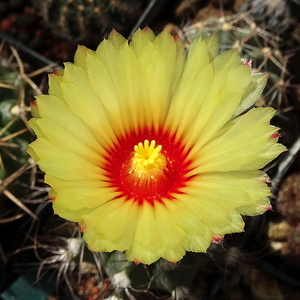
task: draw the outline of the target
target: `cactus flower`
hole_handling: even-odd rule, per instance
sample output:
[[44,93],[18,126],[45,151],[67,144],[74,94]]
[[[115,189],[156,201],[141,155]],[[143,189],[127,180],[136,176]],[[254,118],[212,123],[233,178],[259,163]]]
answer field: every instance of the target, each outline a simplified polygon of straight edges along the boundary
[[213,240],[218,240],[228,233],[243,231],[244,223],[241,215],[259,215],[270,207],[269,198],[270,190],[266,184],[268,176],[259,170],[285,150],[278,142],[277,128],[269,124],[274,112],[272,108],[250,108],[260,96],[267,80],[266,74],[252,74],[249,66],[244,64],[236,51],[232,50],[219,54],[217,37],[196,38],[192,43],[187,56],[181,41],[164,32],[156,36],[149,28],[135,32],[130,42],[114,31],[99,46],[95,52],[79,45],[73,63],[66,63],[64,70],[57,70],[49,76],[49,95],[38,96],[32,104],[33,118],[28,122],[38,137],[30,146],[28,152],[46,174],[45,180],[51,187],[50,195],[55,213],[66,219],[79,223],[85,239],[91,250],[109,252],[115,250],[124,251],[128,260],[150,264],[162,257],[172,262],[180,260],[187,251],[205,252]]

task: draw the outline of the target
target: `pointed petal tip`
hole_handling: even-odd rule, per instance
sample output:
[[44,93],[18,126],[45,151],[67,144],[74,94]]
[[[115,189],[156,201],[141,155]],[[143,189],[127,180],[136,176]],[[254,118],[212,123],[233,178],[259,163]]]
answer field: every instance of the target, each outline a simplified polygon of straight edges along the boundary
[[85,233],[84,232],[86,229],[86,225],[84,223],[80,223],[79,225],[79,229],[81,233]]
[[267,211],[273,211],[273,207],[270,205],[271,206],[266,206],[262,208],[265,209]]
[[212,243],[220,245],[221,244],[223,244],[224,238],[224,236],[223,236],[215,235],[217,236],[213,236],[212,239]]
[[37,101],[35,100],[30,100],[30,105],[36,107],[37,107]]
[[261,180],[266,184],[271,184],[271,179],[269,178]]
[[270,138],[270,139],[274,139],[272,138],[277,139],[283,136],[282,135],[282,134],[277,131],[271,135]]
[[178,34],[174,34],[176,35],[173,35],[174,40],[176,41],[180,40],[179,41],[181,40],[179,35]]
[[52,73],[57,76],[62,76],[64,71],[63,69],[57,68],[58,69],[54,69],[53,68]]

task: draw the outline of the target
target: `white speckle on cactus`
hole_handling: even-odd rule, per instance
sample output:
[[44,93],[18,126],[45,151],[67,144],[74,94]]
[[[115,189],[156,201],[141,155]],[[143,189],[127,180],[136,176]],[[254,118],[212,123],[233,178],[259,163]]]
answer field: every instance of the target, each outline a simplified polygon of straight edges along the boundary
[[79,254],[81,243],[80,245],[80,240],[76,238],[70,238],[68,242],[68,247],[69,257],[73,258],[74,257],[78,255]]
[[104,299],[105,300],[124,300],[121,298],[119,298],[113,295],[109,297]]
[[172,292],[172,299],[177,300],[182,300],[187,299],[189,294],[189,290],[188,287],[184,286],[179,286],[175,288]]
[[253,60],[251,59],[242,58],[241,60],[244,65],[250,67],[251,69],[252,65]]
[[114,274],[112,278],[112,283],[115,288],[126,289],[130,287],[131,286],[131,282],[128,276],[125,272],[120,272],[115,274]]

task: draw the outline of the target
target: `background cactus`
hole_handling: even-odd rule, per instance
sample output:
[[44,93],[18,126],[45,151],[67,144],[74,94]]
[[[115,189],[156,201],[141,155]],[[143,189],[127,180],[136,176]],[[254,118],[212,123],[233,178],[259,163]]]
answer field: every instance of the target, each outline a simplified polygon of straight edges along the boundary
[[[15,197],[19,197],[30,191],[32,180],[31,176],[34,164],[29,158],[26,152],[28,143],[33,139],[33,135],[28,128],[26,123],[29,117],[30,111],[28,105],[28,98],[32,98],[34,94],[41,93],[38,87],[33,82],[31,78],[33,74],[25,74],[25,69],[15,48],[11,47],[11,53],[7,57],[6,51],[10,51],[6,44],[3,41],[1,45],[0,74],[0,167],[0,192],[3,199],[8,198],[16,203],[22,210],[27,209],[20,201],[16,201]],[[0,205],[6,205],[7,201],[3,200]]]
[[276,210],[279,212],[291,223],[297,224],[300,220],[300,176],[299,172],[291,174],[284,180],[278,193],[278,197],[276,203]]
[[42,12],[45,22],[52,30],[54,34],[67,39],[74,43],[83,42],[90,46],[97,46],[98,44],[113,28],[126,35],[137,20],[142,11],[147,1],[129,0],[49,0],[37,2],[35,4]]
[[248,0],[242,5],[241,10],[245,12],[247,11],[251,12],[249,14],[251,17],[257,24],[262,25],[270,30],[276,31],[281,33],[286,31],[291,25],[291,12],[290,8],[287,4],[287,0],[275,0],[277,1],[267,0],[264,1],[260,0]]
[[[28,143],[35,138],[28,128],[26,123],[30,115],[28,104],[29,100],[34,94],[41,93],[39,88],[31,79],[40,72],[34,73],[24,65],[15,48],[2,41],[0,44],[0,232],[1,236],[0,251],[0,265],[2,270],[10,269],[10,255],[19,248],[22,243],[25,242],[23,229],[24,231],[29,223],[38,218],[34,211],[34,205],[30,204],[28,195],[33,192],[36,185],[36,179],[35,175],[37,171],[35,165],[29,158],[26,152]],[[9,272],[5,276],[1,276],[0,285],[4,285],[13,273]]]

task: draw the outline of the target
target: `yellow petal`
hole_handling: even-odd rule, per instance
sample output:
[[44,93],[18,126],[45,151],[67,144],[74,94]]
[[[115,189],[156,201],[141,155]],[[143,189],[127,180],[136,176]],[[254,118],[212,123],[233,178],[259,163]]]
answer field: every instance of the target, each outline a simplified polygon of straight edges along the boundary
[[241,216],[238,212],[234,211],[229,211],[228,215],[226,217],[217,219],[212,219],[209,221],[204,221],[204,224],[212,231],[213,235],[221,235],[221,236],[225,234],[237,232],[242,232],[244,227],[244,222]]
[[73,152],[68,151],[53,145],[47,140],[43,138],[40,138],[32,143],[31,143],[30,147],[34,149],[34,153],[38,158],[39,165],[43,171],[43,169],[47,170],[47,173],[53,176],[63,179],[73,180],[88,179],[106,179],[101,173],[100,167],[87,161],[87,160],[81,157]]
[[89,161],[95,164],[101,165],[101,162],[103,162],[103,155],[107,153],[100,145],[95,149],[90,148],[90,146],[94,146],[92,144],[87,146],[87,145],[66,130],[56,122],[45,118],[43,119],[30,119],[29,124],[35,131],[40,137],[44,137],[46,139],[52,144],[65,150],[73,152],[83,157]]
[[225,216],[228,212],[228,209],[218,203],[214,200],[219,200],[212,194],[210,194],[205,191],[201,192],[199,191],[196,195],[188,194],[182,194],[174,195],[180,202],[184,207],[192,212],[194,212],[201,221],[213,219],[217,216],[221,218]]
[[78,66],[79,66],[84,69],[86,65],[86,62],[87,54],[91,55],[96,56],[96,52],[89,49],[81,45],[78,45],[78,47],[75,53],[74,60],[74,64]]
[[[251,110],[239,118],[229,130],[221,136],[215,139],[200,149],[197,154],[195,152],[195,162],[198,166],[190,173],[195,174],[199,174],[209,172],[224,172],[237,170],[250,163],[255,160],[258,154],[263,152],[271,135],[278,130],[277,128],[270,126],[269,122],[274,113],[273,108],[258,108]],[[192,157],[197,148],[196,146],[191,152]],[[273,157],[269,157],[270,161]]]
[[138,29],[134,34],[132,37],[132,42],[131,40],[130,46],[137,55],[145,46],[154,41],[155,37],[154,33],[153,32],[150,28],[145,28],[144,30]]
[[[87,56],[87,64],[86,66],[90,84],[100,100],[103,107],[103,111],[108,115],[108,119],[116,134],[124,134],[126,130],[133,128],[139,124],[139,121],[144,119],[144,109],[140,102],[144,99],[141,99],[140,92],[139,81],[141,77],[139,71],[136,58],[127,43],[122,46],[122,51],[117,52],[110,43],[107,43],[97,50],[98,54],[96,59],[91,56]],[[124,72],[121,72],[117,75],[113,73],[116,68],[120,68]],[[115,53],[115,57],[113,56],[109,59],[107,59],[107,54],[111,52]],[[101,84],[99,84],[99,78],[101,78]]]
[[86,208],[75,210],[70,210],[61,205],[60,205],[54,201],[53,203],[53,207],[54,213],[60,216],[61,217],[74,222],[81,222],[82,220],[82,216],[89,213],[94,209],[92,208]]
[[180,228],[186,233],[184,238],[183,245],[186,251],[205,252],[210,244],[212,237],[211,232],[207,226],[198,218],[197,211],[191,211],[186,208],[181,202],[176,200],[166,201],[165,204],[166,208],[176,224]]
[[[55,199],[56,203],[70,210],[77,210],[85,208],[96,208],[102,206],[107,202],[112,200],[119,194],[112,188],[108,188],[106,184],[102,182],[98,188],[83,188],[79,187],[70,189],[63,189],[59,190]],[[101,210],[104,210],[103,206]]]
[[55,189],[57,191],[61,190],[62,189],[72,189],[80,187],[83,188],[99,188],[101,185],[101,181],[97,180],[98,179],[82,180],[65,180],[46,174],[45,177],[45,182]]
[[[132,246],[136,228],[139,219],[140,207],[134,201],[124,201],[120,199],[109,202],[83,217],[84,226],[93,230],[88,230],[84,232],[85,236],[89,236],[87,242],[94,251],[110,251],[117,250],[121,251],[128,250]],[[93,235],[97,235],[101,242],[96,244],[94,241]]]
[[59,76],[55,74],[50,74],[48,75],[49,81],[49,94],[53,95],[62,99],[62,95],[61,91],[60,86],[62,79],[63,76]]
[[[57,97],[52,95],[47,96],[43,95],[37,97],[37,104],[39,112],[41,118],[49,119],[57,123],[70,133],[83,142],[87,144],[95,150],[100,145],[96,139],[98,135],[94,136],[84,122],[73,113],[63,99]],[[76,128],[76,130],[73,129]]]
[[261,198],[253,204],[249,205],[245,205],[240,207],[236,209],[237,212],[243,215],[252,216],[258,215],[263,213],[271,207],[270,200],[268,197],[263,197],[265,198]]
[[251,81],[250,83],[244,92],[241,102],[235,111],[234,116],[236,116],[247,110],[250,107],[260,98],[265,87],[267,82],[268,76],[266,73],[258,73],[256,74],[252,74],[251,77]]
[[189,182],[187,187],[180,190],[185,193],[199,198],[199,201],[204,198],[207,202],[208,198],[213,203],[220,205],[229,210],[235,209],[241,206],[255,204],[257,200],[266,197],[270,195],[270,190],[263,180],[265,179],[264,173],[257,171],[253,171],[251,172],[234,172],[212,173],[200,175]]

